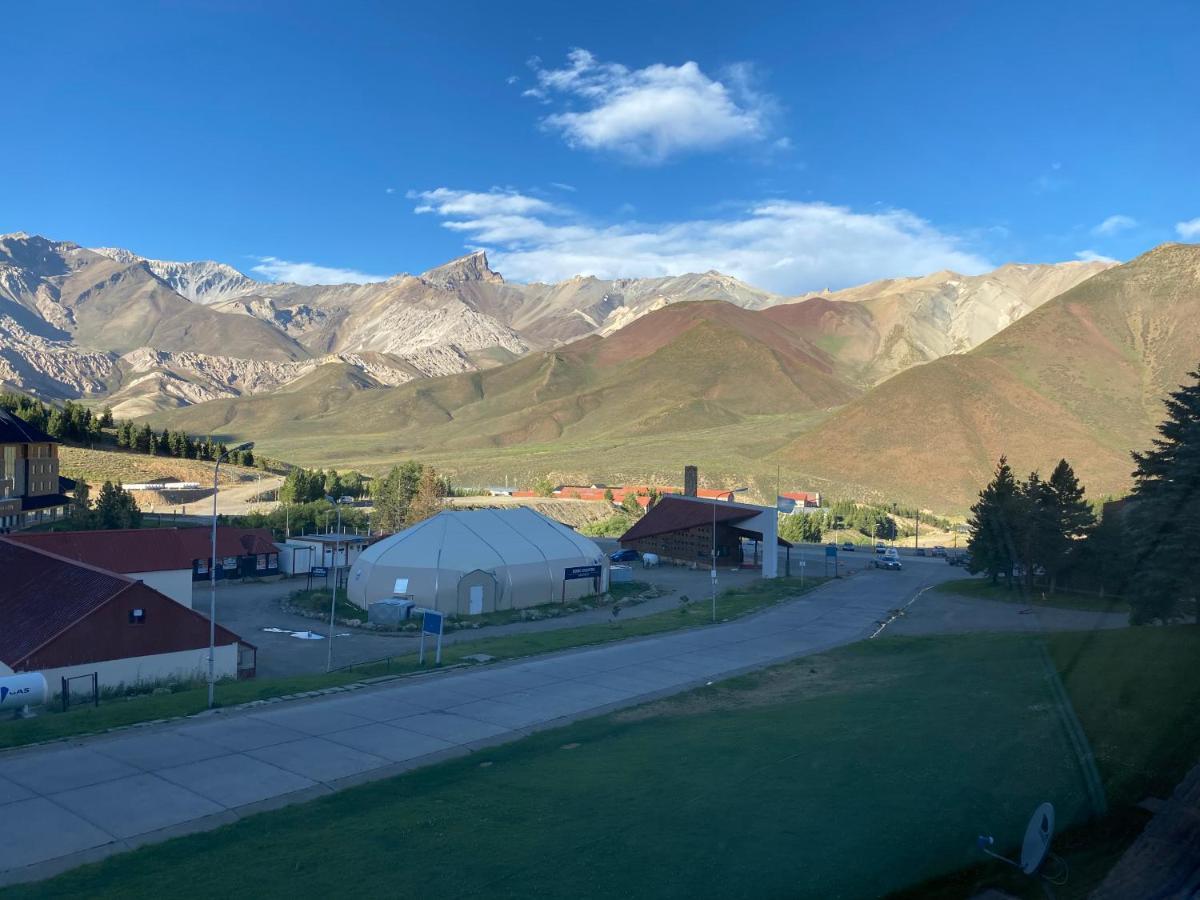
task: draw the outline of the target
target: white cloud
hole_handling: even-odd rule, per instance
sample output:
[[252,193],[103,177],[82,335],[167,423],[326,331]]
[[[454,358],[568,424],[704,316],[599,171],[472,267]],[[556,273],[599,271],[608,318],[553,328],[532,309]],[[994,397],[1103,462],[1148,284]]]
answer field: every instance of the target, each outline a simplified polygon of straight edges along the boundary
[[1120,263],[1117,259],[1101,254],[1094,250],[1086,249],[1075,253],[1076,258],[1081,261],[1090,262]]
[[920,275],[946,268],[972,275],[993,268],[991,261],[965,248],[960,238],[943,232],[908,210],[884,210],[865,213],[823,203],[770,200],[746,206],[720,217],[659,223],[596,223],[570,210],[512,191],[496,191],[480,194],[442,188],[413,195],[420,202],[419,211],[438,215],[444,227],[465,235],[471,247],[487,249],[497,270],[517,281],[558,281],[580,274],[606,278],[664,276],[714,269],[779,293],[796,294],[827,287],[837,288],[885,277]]
[[1193,219],[1179,222],[1175,225],[1175,229],[1180,238],[1184,240],[1200,239],[1200,216]]
[[294,262],[270,256],[258,257],[259,263],[251,268],[252,272],[270,281],[309,285],[323,284],[366,283],[378,282],[387,280],[388,276],[374,275],[351,269],[323,266],[308,262]]
[[637,162],[660,163],[681,152],[712,150],[736,142],[760,141],[767,138],[774,101],[752,88],[749,66],[741,65],[725,69],[720,80],[708,77],[694,61],[675,66],[658,63],[634,70],[618,63],[602,63],[586,49],[571,50],[565,69],[546,69],[536,57],[530,60],[538,85],[523,92],[546,103],[565,101],[569,108],[542,118],[543,127],[560,132],[570,146],[612,152]]
[[1098,236],[1111,236],[1134,227],[1138,224],[1136,220],[1131,217],[1120,214],[1115,214],[1108,217],[1090,230],[1092,234]]

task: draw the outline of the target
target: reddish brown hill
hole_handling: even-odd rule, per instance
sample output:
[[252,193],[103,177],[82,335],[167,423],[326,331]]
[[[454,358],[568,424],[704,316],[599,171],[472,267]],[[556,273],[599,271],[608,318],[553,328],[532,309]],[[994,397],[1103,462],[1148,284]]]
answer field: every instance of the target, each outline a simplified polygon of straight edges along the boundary
[[810,434],[803,435],[778,454],[780,460],[843,483],[876,490],[880,496],[961,509],[970,504],[1001,453],[1006,453],[1019,472],[1050,468],[1061,456],[1070,459],[1093,497],[1127,490],[1131,465],[1128,451],[1146,447],[1163,412],[1162,400],[1200,360],[1200,246],[1170,244],[1096,276],[1042,306],[973,351],[907,370],[847,405]]

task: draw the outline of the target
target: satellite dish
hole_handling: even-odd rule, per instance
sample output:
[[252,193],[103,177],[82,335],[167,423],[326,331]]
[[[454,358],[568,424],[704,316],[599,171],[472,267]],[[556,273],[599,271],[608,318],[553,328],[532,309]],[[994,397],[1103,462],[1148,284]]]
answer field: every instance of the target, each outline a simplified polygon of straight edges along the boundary
[[[1054,806],[1046,801],[1036,809],[1027,826],[1021,850],[1019,862],[994,852],[991,848],[996,844],[992,836],[984,834],[977,836],[977,846],[985,854],[1019,869],[1028,876],[1038,875],[1049,883],[1061,885],[1066,883],[1068,875],[1066,862],[1049,851],[1055,823]],[[1048,856],[1055,864],[1050,871],[1040,871]]]
[[1020,856],[1020,867],[1025,874],[1032,875],[1038,870],[1047,855],[1054,830],[1055,816],[1053,805],[1047,802],[1038,807],[1031,818],[1026,829]]

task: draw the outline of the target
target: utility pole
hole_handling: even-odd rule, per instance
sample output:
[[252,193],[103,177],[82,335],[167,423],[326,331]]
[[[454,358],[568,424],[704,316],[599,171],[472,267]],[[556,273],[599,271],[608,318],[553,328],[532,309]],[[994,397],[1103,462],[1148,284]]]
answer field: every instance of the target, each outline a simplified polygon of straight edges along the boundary
[[914,549],[918,549],[919,535],[919,508],[915,512],[914,544]]

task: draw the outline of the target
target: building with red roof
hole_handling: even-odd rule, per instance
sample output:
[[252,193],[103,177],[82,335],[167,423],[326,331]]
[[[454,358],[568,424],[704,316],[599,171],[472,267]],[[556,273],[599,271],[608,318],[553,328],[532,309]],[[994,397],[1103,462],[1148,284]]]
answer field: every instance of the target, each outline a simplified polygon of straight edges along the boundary
[[741,566],[748,563],[742,544],[745,539],[754,542],[752,565],[762,565],[762,577],[773,578],[778,576],[778,559],[775,546],[786,548],[790,564],[790,543],[777,535],[778,517],[775,509],[708,498],[682,495],[669,495],[664,497],[624,533],[619,540],[622,547],[635,549],[640,553],[652,553],[665,560],[701,567]]
[[[53,693],[59,691],[62,678],[96,673],[101,688],[208,677],[209,619],[140,581],[38,548],[9,537],[0,538],[0,570],[3,574],[0,605],[0,674],[35,671],[44,674]],[[214,667],[218,678],[254,676],[256,648],[218,624]]]
[[[210,528],[205,527],[189,528],[149,528],[12,534],[11,540],[57,555],[139,580],[189,608],[192,604],[192,583],[209,579],[212,552]],[[224,525],[217,528],[217,580],[279,575],[279,551],[269,530],[262,528],[246,528]]]

